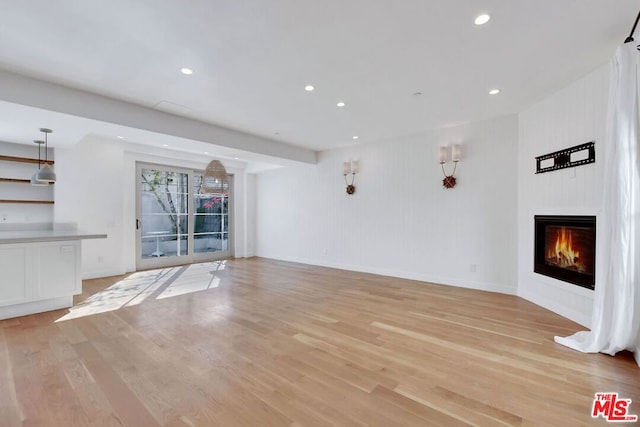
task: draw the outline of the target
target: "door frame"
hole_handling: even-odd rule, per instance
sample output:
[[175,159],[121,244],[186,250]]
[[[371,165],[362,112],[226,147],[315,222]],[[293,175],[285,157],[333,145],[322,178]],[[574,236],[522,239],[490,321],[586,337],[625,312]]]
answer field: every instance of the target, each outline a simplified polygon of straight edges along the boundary
[[[234,207],[234,182],[233,175],[229,173],[228,216],[227,250],[225,251],[195,253],[194,246],[195,213],[193,191],[194,175],[198,173],[204,173],[204,170],[140,161],[136,161],[135,188],[135,203],[136,225],[135,231],[136,247],[136,270],[144,270],[218,260],[233,257],[234,249],[233,241],[234,229],[233,211]],[[140,178],[142,169],[150,169],[187,174],[188,199],[187,204],[187,255],[150,258],[142,258],[142,214],[141,197],[142,183]]]

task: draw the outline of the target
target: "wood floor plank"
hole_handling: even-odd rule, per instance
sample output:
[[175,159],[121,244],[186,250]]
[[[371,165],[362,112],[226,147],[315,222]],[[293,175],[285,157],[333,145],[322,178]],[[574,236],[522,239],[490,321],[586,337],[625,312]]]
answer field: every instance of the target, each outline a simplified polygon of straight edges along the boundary
[[420,417],[424,425],[447,426],[470,426],[470,424],[457,417],[455,414],[450,415],[443,411],[433,408],[431,405],[425,404],[418,399],[408,397],[394,390],[389,389],[385,387],[379,386],[371,394],[398,406],[405,410],[415,414]]
[[180,266],[86,281],[72,311],[62,310],[0,321],[0,426],[157,426],[186,427],[213,426],[466,426],[603,425],[589,416],[595,392],[614,391],[633,401],[630,413],[640,414],[640,371],[629,352],[614,357],[578,353],[553,342],[553,335],[567,335],[581,326],[514,296],[257,258]]
[[90,342],[76,344],[74,346],[80,358],[107,397],[112,406],[118,414],[118,417],[124,421],[125,425],[136,426],[158,426],[158,423],[144,406],[140,402],[138,398],[114,371],[113,368],[106,364],[95,348]]
[[22,417],[16,393],[12,367],[3,328],[0,328],[0,419],[6,426],[20,426]]

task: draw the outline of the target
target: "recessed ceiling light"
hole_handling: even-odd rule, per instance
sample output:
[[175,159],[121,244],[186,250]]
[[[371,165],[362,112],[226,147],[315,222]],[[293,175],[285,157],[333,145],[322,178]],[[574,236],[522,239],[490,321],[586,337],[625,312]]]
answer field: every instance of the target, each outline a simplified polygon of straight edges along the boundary
[[416,92],[412,94],[415,96],[421,96],[422,94],[422,92]]
[[315,87],[312,85],[306,85],[305,88],[306,91],[311,91],[315,90]]
[[170,145],[166,144],[161,145],[164,147],[168,147]]
[[191,75],[193,74],[193,70],[189,68],[184,67],[180,69],[181,73],[185,75]]
[[490,96],[491,95],[495,95],[501,92],[500,91],[499,89],[493,89],[489,91]]
[[475,18],[474,23],[477,25],[483,25],[487,23],[491,18],[490,15],[486,14],[481,14]]
[[207,155],[210,153],[206,151],[204,152],[203,153],[203,154]]
[[235,160],[239,160],[241,158],[237,157],[234,157]]
[[119,136],[118,134],[117,138],[120,139],[124,139],[124,137],[123,136]]
[[345,105],[345,103],[341,101],[336,104],[338,107],[344,107]]
[[359,137],[357,136],[353,136],[352,139],[355,140],[359,139]]

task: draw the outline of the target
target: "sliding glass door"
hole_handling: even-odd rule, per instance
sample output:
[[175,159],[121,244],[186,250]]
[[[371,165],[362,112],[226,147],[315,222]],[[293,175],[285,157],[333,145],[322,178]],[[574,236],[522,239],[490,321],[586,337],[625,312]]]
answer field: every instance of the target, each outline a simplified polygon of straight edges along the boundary
[[229,192],[228,184],[225,184],[223,192],[217,193],[202,193],[202,184],[203,176],[201,172],[194,175],[194,186],[193,190],[194,198],[194,249],[195,253],[212,253],[219,252],[223,253],[228,252],[229,248],[228,242],[229,234],[229,200],[228,196]]
[[137,269],[155,268],[223,258],[231,256],[230,240],[230,188],[228,184],[220,193],[206,194],[202,192],[202,171],[196,171],[157,165],[137,164],[137,219],[136,223],[137,241]]

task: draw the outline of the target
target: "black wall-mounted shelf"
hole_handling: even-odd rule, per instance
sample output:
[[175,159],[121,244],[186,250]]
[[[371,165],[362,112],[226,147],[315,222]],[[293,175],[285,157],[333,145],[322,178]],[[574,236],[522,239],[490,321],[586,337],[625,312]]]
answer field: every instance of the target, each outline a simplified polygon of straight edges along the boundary
[[[595,141],[585,143],[544,155],[535,157],[536,161],[536,174],[589,164],[595,162]],[[571,161],[571,154],[587,150],[587,158],[575,161]],[[553,159],[554,162],[552,166],[542,167],[542,162],[549,159]]]

